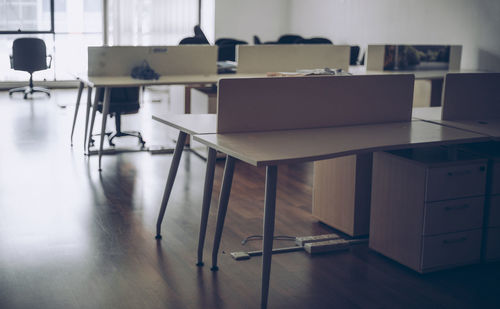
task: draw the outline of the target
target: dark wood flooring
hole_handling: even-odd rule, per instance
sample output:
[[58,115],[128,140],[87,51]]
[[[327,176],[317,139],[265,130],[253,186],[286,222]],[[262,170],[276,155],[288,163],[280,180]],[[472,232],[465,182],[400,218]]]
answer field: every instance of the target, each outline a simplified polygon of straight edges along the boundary
[[[22,100],[18,97],[10,99],[6,92],[0,92],[0,308],[257,308],[259,304],[261,259],[257,257],[247,261],[233,261],[229,254],[233,251],[252,250],[260,247],[260,241],[253,241],[242,247],[240,242],[246,235],[261,234],[264,191],[264,171],[238,162],[222,241],[218,272],[210,272],[210,255],[223,162],[218,163],[205,252],[206,267],[195,267],[197,239],[204,173],[204,160],[185,150],[167,212],[161,242],[154,239],[156,218],[171,159],[169,154],[153,155],[145,152],[127,153],[103,157],[103,173],[97,172],[97,157],[86,158],[83,154],[83,107],[76,130],[74,148],[70,147],[70,133],[76,90],[56,90],[51,99]],[[349,251],[310,257],[304,251],[273,256],[269,308],[500,308],[500,267],[499,263],[469,266],[426,275],[420,275],[368,249],[366,245],[358,245]],[[317,222],[311,215],[312,164],[279,167],[276,235],[304,236],[332,232],[329,228]],[[165,93],[157,89],[146,93],[141,114],[124,118],[124,127],[140,128],[149,146],[171,144],[164,126],[151,120],[151,112],[169,109],[170,102],[165,99]],[[274,246],[288,246],[287,241],[276,241]]]

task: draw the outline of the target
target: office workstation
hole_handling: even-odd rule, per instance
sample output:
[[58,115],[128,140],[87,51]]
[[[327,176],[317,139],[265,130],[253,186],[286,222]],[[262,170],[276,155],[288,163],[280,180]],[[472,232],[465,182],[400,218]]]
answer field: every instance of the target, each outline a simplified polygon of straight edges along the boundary
[[[4,138],[0,158],[0,302],[1,308],[79,308],[83,307],[164,308],[430,308],[494,308],[499,306],[499,259],[498,172],[499,166],[498,81],[498,41],[493,31],[499,26],[491,14],[500,10],[495,1],[467,5],[445,0],[415,6],[386,0],[362,4],[339,1],[192,1],[155,3],[136,1],[76,1],[1,4],[9,13],[0,29],[0,39],[6,40],[0,56],[6,63],[0,79],[0,118]],[[13,44],[17,38],[39,38],[45,45],[34,68],[26,68]],[[41,14],[23,14],[38,7]],[[22,87],[23,93],[8,90]],[[467,14],[472,6],[477,14]]]

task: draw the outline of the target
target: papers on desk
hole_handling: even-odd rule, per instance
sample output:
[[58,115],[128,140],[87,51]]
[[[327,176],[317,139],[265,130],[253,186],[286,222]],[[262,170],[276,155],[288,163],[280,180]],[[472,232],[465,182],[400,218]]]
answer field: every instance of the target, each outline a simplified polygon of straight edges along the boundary
[[338,76],[353,75],[341,69],[332,68],[334,69],[329,68],[325,68],[323,69],[304,69],[298,70],[295,72],[269,72],[268,71],[267,76],[273,77],[277,76],[278,77],[286,77],[309,76]]

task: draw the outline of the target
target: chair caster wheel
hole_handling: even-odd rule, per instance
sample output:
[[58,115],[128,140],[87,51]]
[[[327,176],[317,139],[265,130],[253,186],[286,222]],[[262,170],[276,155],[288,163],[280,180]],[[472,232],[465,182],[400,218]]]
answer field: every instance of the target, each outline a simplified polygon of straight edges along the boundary
[[219,270],[218,266],[213,266],[209,269],[212,271],[218,271]]
[[200,267],[204,266],[204,263],[202,262],[198,262],[197,261],[196,266]]
[[160,240],[162,239],[162,236],[159,234],[155,236],[155,239]]

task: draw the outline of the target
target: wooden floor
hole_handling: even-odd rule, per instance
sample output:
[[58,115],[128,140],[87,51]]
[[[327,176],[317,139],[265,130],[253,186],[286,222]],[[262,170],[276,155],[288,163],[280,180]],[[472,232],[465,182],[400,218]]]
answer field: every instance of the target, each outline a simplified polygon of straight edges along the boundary
[[[127,153],[103,157],[103,173],[97,172],[97,157],[86,158],[83,154],[83,118],[79,118],[74,147],[70,147],[70,133],[76,90],[57,90],[50,100],[42,97],[34,100],[10,99],[4,91],[0,95],[0,308],[258,308],[260,294],[260,257],[245,261],[233,261],[228,253],[233,251],[252,250],[260,247],[260,241],[251,241],[243,247],[240,242],[245,237],[261,233],[264,190],[264,170],[238,163],[221,248],[218,273],[209,270],[211,246],[223,163],[218,163],[205,254],[206,267],[196,267],[196,250],[204,172],[204,160],[185,150],[167,213],[161,242],[154,239],[155,222],[171,158],[169,154],[153,155],[147,152]],[[359,245],[349,251],[311,257],[301,251],[273,256],[269,308],[500,308],[500,264],[477,265],[425,275],[420,275],[368,249],[366,245]],[[316,222],[311,215],[312,164],[279,167],[276,235],[304,236],[332,232],[326,227]],[[124,127],[141,128],[148,145],[170,145],[164,125],[151,121],[151,112],[165,110],[172,104],[159,89],[146,93],[142,113],[124,118]],[[274,246],[289,246],[287,241],[276,241]],[[127,143],[135,147],[134,140]]]

